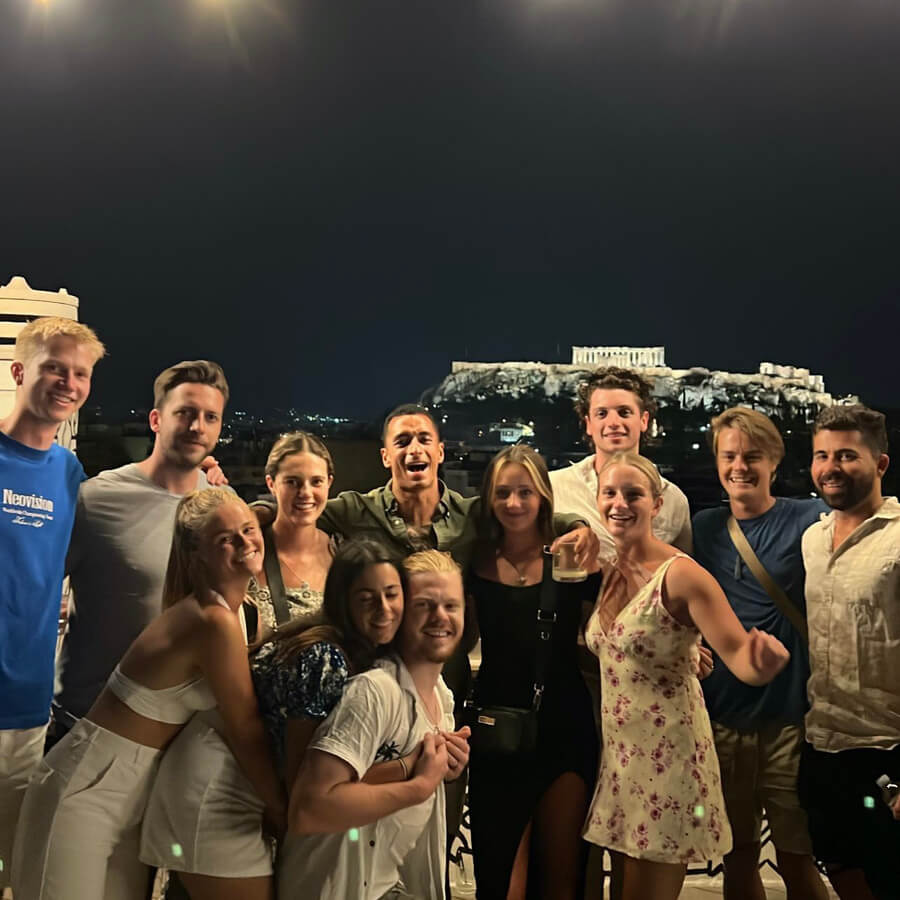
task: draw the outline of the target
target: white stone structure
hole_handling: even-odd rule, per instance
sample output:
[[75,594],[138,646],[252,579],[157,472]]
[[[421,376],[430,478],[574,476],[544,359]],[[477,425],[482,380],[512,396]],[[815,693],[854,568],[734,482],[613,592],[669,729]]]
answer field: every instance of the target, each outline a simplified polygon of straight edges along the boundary
[[572,346],[572,365],[579,366],[615,366],[631,368],[665,367],[665,348],[661,346],[657,347],[597,346],[593,347],[579,346]]
[[759,368],[759,374],[774,377],[791,380],[805,385],[810,391],[825,392],[824,376],[811,374],[809,369],[799,367],[779,365],[768,362],[761,362]]
[[[78,298],[69,294],[64,287],[57,292],[33,290],[23,276],[15,276],[5,285],[0,285],[0,418],[5,417],[13,407],[15,395],[15,386],[10,372],[16,336],[27,322],[42,316],[57,316],[78,320]],[[58,442],[64,446],[74,449],[74,438],[77,428],[77,413],[61,426],[57,438]]]

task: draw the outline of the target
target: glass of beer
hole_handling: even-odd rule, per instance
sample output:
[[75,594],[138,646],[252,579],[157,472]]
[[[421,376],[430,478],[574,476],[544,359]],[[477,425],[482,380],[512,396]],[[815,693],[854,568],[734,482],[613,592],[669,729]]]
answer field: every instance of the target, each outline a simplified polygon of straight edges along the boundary
[[554,581],[567,583],[584,581],[587,577],[587,571],[576,562],[574,542],[560,543],[553,554],[552,571],[552,577]]

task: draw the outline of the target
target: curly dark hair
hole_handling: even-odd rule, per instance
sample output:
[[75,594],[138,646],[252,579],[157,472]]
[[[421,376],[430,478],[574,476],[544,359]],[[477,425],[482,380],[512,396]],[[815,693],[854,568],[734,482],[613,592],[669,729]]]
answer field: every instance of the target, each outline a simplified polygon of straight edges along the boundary
[[626,390],[634,394],[641,412],[648,412],[652,422],[657,406],[652,394],[652,383],[645,378],[632,370],[614,366],[599,368],[592,372],[587,379],[579,383],[573,407],[581,423],[590,415],[590,399],[596,389]]
[[813,438],[820,430],[859,431],[865,444],[876,457],[888,453],[888,439],[884,414],[859,404],[835,405],[821,410],[816,419],[812,430]]

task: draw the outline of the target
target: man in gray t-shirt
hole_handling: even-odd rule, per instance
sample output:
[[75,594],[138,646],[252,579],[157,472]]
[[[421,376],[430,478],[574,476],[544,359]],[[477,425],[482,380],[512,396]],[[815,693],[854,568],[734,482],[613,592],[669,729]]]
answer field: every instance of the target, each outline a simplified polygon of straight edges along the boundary
[[152,453],[146,460],[101,473],[81,486],[67,563],[74,603],[60,658],[53,711],[54,735],[56,739],[89,710],[110,674],[135,638],[159,612],[177,505],[184,493],[209,486],[199,467],[217,443],[229,390],[222,370],[216,363],[200,360],[180,363],[163,371],[154,383],[154,407],[148,420],[155,437]]

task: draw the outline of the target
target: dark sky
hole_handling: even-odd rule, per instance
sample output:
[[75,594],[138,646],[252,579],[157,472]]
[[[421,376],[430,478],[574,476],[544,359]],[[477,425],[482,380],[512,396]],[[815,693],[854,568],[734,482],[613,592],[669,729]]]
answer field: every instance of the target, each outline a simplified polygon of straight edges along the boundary
[[6,0],[0,13],[0,284],[20,273],[39,289],[65,287],[82,298],[81,317],[96,327],[111,351],[96,373],[94,397],[105,405],[147,404],[155,372],[182,357],[209,356],[226,366],[237,407],[284,406],[368,416],[416,395],[448,373],[451,358],[568,360],[571,343],[665,345],[669,364],[755,371],[760,360],[797,364],[825,374],[827,387],[895,408],[900,307],[900,4],[886,0],[230,0]]

